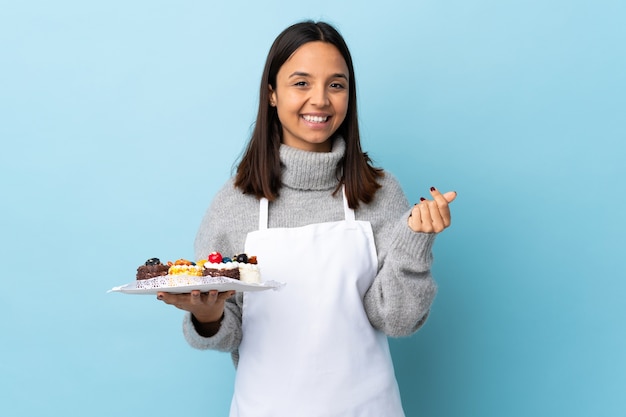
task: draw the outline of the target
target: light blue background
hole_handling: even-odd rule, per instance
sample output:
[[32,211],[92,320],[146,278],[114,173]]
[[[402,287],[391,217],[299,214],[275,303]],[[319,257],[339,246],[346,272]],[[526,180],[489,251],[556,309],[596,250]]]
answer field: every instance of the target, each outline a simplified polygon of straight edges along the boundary
[[322,1],[300,4],[290,1],[59,1],[1,2],[0,19],[1,257],[4,263],[0,299],[0,401],[3,416],[226,416],[234,373],[228,354],[192,350],[181,337],[181,312],[147,297],[105,293],[109,288],[133,280],[135,267],[149,257],[192,257],[192,242],[202,214],[246,143],[254,117],[261,69],[271,42],[284,27],[304,18],[325,19],[336,25],[346,37],[355,59],[364,145],[375,161],[398,176],[412,202],[433,186],[458,191],[453,226],[437,239],[434,271],[440,290],[427,325],[413,337],[390,342],[408,417],[623,416],[626,411],[626,344],[624,178],[626,91],[626,7],[623,1],[488,1]]

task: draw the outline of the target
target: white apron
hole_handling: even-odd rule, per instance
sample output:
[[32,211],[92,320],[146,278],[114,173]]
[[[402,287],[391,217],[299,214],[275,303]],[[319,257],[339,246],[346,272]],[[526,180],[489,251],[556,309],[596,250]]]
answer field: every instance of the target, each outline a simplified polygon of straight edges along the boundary
[[363,298],[377,272],[377,256],[370,222],[355,220],[354,212],[349,208],[344,194],[345,220],[293,228],[268,228],[268,200],[261,199],[259,230],[248,234],[244,251],[258,257],[263,279],[286,282],[282,290],[245,293],[243,307],[243,336],[239,349],[240,354],[230,417],[404,417],[386,336],[372,327],[364,311]]

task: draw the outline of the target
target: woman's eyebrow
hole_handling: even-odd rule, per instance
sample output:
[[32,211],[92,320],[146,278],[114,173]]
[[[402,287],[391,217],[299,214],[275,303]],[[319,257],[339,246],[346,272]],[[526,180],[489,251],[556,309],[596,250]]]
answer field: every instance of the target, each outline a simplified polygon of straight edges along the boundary
[[299,76],[305,77],[309,77],[310,75],[309,73],[296,71],[291,74],[290,74],[289,78]]
[[[310,74],[305,72],[297,71],[289,75],[289,78],[301,76],[299,77],[309,77],[312,75]],[[348,79],[347,75],[346,75],[342,73],[335,73],[337,74],[333,74],[330,78],[342,78],[347,80]]]

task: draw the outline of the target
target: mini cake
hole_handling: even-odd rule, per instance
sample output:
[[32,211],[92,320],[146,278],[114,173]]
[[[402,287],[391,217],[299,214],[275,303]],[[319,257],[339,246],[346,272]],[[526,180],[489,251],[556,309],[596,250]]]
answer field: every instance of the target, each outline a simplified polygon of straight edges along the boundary
[[150,279],[155,277],[167,275],[171,266],[162,264],[159,258],[151,258],[146,261],[144,265],[142,265],[137,268],[136,279],[139,280],[143,280]]
[[184,259],[180,259],[174,262],[168,262],[169,268],[168,275],[181,275],[202,276],[202,270],[193,262]]
[[225,277],[240,280],[239,266],[237,262],[233,262],[230,258],[224,257],[218,252],[213,252],[209,254],[207,261],[203,262],[203,268],[202,275],[214,277]]
[[228,257],[224,257],[218,252],[212,252],[203,264],[203,276],[224,277],[240,280],[246,283],[260,283],[260,271],[257,262],[256,256],[249,257],[245,254],[236,254],[232,259]]
[[260,272],[259,268],[257,264],[257,257],[255,256],[248,257],[246,254],[238,254],[236,258],[239,268],[240,280],[243,282],[256,284],[261,282],[260,277]]

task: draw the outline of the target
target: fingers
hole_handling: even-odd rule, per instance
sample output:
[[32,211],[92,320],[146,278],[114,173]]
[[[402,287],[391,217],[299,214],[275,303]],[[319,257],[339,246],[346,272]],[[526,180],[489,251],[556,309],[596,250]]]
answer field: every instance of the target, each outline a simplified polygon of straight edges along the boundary
[[187,310],[183,307],[190,304],[189,300],[190,294],[176,294],[164,292],[157,292],[157,299],[163,301],[165,304],[172,305],[180,309]]
[[230,291],[218,292],[216,289],[202,294],[199,290],[194,290],[190,293],[180,294],[161,292],[157,292],[157,299],[162,301],[167,304],[172,305],[180,309],[189,311],[195,307],[202,306],[210,306],[220,302],[222,302],[231,297],[237,292],[235,291]]
[[431,232],[438,233],[445,229],[449,224],[449,216],[445,217],[441,210],[440,203],[435,200],[429,201],[427,200],[423,206],[429,211],[431,222],[432,229]]
[[190,294],[190,303],[192,306],[196,306],[204,304],[206,304],[209,299],[211,299],[211,295],[210,292],[203,295],[199,290],[193,290]]
[[[452,192],[451,200],[449,200],[441,193],[434,187],[431,187],[430,192],[434,199],[435,204],[430,205],[433,209],[437,211],[437,214],[432,217],[437,218],[440,222],[436,225],[439,226],[439,223],[443,224],[443,229],[449,226],[451,222],[451,217],[449,207],[449,202],[453,201],[456,196],[456,192]],[[451,194],[450,192],[445,194]],[[440,231],[444,229],[438,230]]]
[[420,217],[422,221],[421,230],[426,233],[430,233],[434,232],[433,225],[434,227],[433,220],[433,215],[434,213],[431,206],[433,202],[430,202],[422,197],[420,204],[418,204],[418,208],[420,212]]
[[219,293],[218,294],[218,300],[220,301],[224,301],[236,294],[236,291],[232,290],[233,291],[227,291]]
[[457,192],[448,192],[444,194],[438,191],[435,187],[431,187],[430,192],[434,200],[428,200],[422,197],[419,203],[415,205],[409,218],[409,227],[416,232],[431,233],[439,233],[451,225],[451,217],[449,205],[457,196]]
[[455,191],[450,191],[452,192],[447,192],[443,194],[443,196],[448,203],[450,203],[455,200],[457,196],[457,192]]

